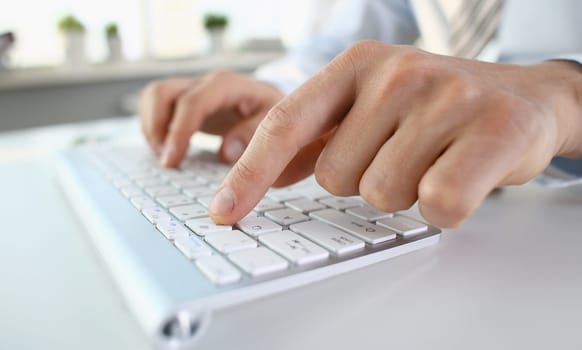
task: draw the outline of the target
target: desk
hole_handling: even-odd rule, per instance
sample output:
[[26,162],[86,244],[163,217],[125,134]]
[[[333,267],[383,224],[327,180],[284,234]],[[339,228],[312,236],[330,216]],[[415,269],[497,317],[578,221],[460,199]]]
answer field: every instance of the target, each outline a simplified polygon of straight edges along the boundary
[[[554,190],[527,185],[505,189],[487,200],[461,229],[445,231],[438,245],[302,288],[216,313],[209,331],[199,344],[200,349],[550,349],[582,349],[582,188]],[[146,340],[116,291],[115,287],[57,186],[50,155],[81,133],[106,131],[113,128],[119,132],[136,133],[135,121],[118,120],[0,135],[0,210],[2,221],[0,240],[0,274],[3,278],[0,294],[0,349],[148,349]],[[34,144],[45,143],[44,149],[35,149]]]

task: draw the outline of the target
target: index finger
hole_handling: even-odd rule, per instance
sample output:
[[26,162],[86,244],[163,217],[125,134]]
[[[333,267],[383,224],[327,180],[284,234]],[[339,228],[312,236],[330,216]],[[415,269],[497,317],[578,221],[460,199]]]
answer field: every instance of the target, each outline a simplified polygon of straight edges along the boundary
[[355,72],[350,61],[341,55],[316,75],[270,110],[257,129],[246,150],[219,187],[209,207],[209,213],[213,220],[219,223],[230,224],[236,222],[250,212],[298,152],[305,146],[315,141],[327,132],[345,116],[353,102],[355,91]]
[[168,126],[170,122],[173,111],[175,100],[185,91],[195,83],[195,79],[187,78],[176,78],[156,81],[147,85],[142,94],[140,102],[139,114],[141,119],[142,130],[146,139],[155,153],[159,155],[167,133]]

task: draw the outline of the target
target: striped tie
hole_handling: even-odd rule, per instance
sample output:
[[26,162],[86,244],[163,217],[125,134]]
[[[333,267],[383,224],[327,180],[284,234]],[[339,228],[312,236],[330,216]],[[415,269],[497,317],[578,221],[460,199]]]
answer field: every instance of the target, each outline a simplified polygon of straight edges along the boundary
[[[449,36],[450,53],[454,56],[469,58],[474,58],[478,56],[495,35],[499,24],[501,12],[504,0],[457,0],[453,7],[452,15],[449,20],[450,29]],[[456,1],[446,0],[450,4]]]

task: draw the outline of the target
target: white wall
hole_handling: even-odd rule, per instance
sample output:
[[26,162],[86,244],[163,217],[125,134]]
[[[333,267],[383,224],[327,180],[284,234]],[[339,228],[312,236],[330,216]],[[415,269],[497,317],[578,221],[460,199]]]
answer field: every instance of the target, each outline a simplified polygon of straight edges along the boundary
[[62,39],[55,25],[61,17],[67,14],[74,14],[87,26],[87,50],[90,61],[96,62],[103,61],[107,55],[103,31],[106,24],[111,21],[119,23],[126,56],[131,60],[139,59],[147,55],[162,58],[185,57],[204,52],[208,45],[206,36],[202,27],[202,16],[208,12],[222,12],[229,16],[228,42],[234,47],[249,38],[282,37],[286,44],[293,44],[312,28],[314,21],[321,20],[323,16],[315,16],[315,11],[321,7],[329,6],[334,0],[282,0],[278,1],[258,0],[83,0],[0,0],[0,32],[8,30],[16,31],[17,45],[11,55],[11,64],[18,66],[37,66],[56,65],[63,62]]

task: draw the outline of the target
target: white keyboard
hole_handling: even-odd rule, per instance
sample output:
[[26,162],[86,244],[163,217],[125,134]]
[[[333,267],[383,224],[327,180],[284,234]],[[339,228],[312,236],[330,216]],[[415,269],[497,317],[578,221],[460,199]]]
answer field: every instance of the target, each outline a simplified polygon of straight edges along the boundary
[[180,169],[163,169],[144,146],[121,145],[113,142],[88,145],[66,151],[57,158],[57,168],[62,188],[115,281],[127,304],[158,349],[191,349],[211,323],[211,313],[220,309],[319,281],[428,246],[438,242],[441,230],[402,214],[378,211],[358,197],[334,197],[318,185],[312,177],[289,187],[270,190],[249,215],[232,226],[215,224],[208,216],[207,208],[215,190],[229,169],[212,153],[193,150]]
[[140,149],[106,147],[85,152],[100,172],[166,239],[172,242],[176,250],[189,260],[215,285],[224,286],[256,280],[261,281],[308,270],[407,244],[411,238],[437,234],[441,231],[424,223],[403,215],[379,211],[365,203],[360,197],[337,197],[330,194],[316,183],[312,177],[289,187],[270,190],[249,215],[235,225],[217,225],[208,216],[207,208],[215,190],[229,169],[210,153],[198,153],[188,158],[180,169],[165,169],[160,167],[157,159]]

